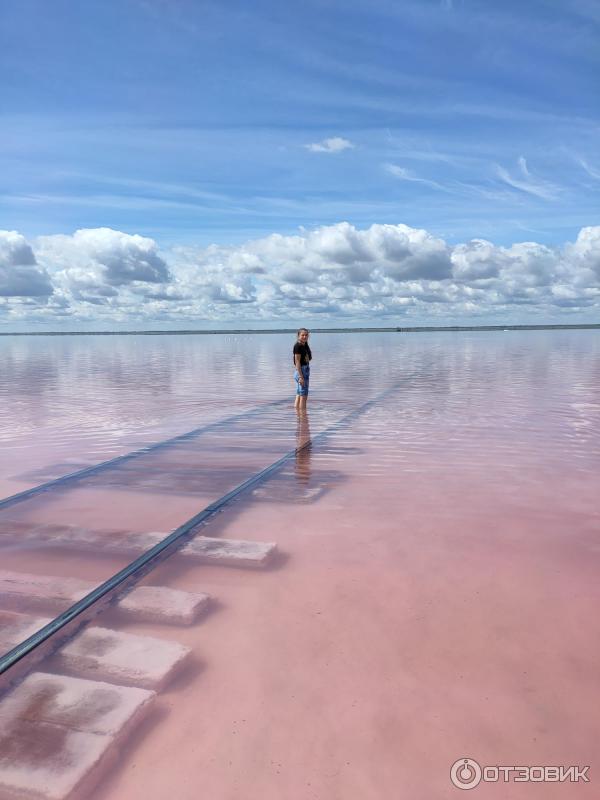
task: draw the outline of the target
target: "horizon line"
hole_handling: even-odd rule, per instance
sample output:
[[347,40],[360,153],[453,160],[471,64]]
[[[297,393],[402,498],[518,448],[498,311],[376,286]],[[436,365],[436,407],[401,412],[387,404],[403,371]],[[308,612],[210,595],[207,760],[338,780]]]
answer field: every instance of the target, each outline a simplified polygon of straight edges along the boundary
[[[425,332],[495,331],[526,330],[587,329],[600,329],[600,323],[560,324],[517,324],[466,326],[428,326],[348,327],[310,328],[311,333],[338,333],[393,332],[402,333]],[[164,330],[84,331],[32,331],[22,332],[8,331],[0,332],[0,336],[98,336],[121,335],[212,335],[235,334],[271,334],[296,333],[297,328],[255,329],[243,329],[189,329]]]

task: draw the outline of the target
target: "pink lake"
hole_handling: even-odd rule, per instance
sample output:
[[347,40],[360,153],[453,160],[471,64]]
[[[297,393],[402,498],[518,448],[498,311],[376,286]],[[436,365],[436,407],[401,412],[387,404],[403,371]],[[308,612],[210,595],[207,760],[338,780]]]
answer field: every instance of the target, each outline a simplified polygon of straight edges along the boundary
[[[0,698],[0,797],[85,797],[94,800],[389,800],[428,800],[462,796],[449,777],[453,763],[469,757],[486,770],[473,798],[596,798],[600,779],[598,688],[600,582],[600,338],[596,331],[563,331],[391,334],[314,334],[309,415],[298,419],[293,409],[290,335],[1,337],[0,494],[5,498],[90,465],[149,447],[135,457],[0,509],[0,644],[12,648],[16,630],[28,631],[70,607],[69,580],[93,589],[135,558],[121,542],[169,532],[243,481],[311,440],[268,479],[241,494],[199,531],[214,539],[277,544],[277,552],[262,569],[174,555],[143,578],[140,585],[211,597],[209,608],[186,626],[156,613],[152,620],[115,607],[97,616],[74,643],[31,667],[50,685],[29,694],[28,678]],[[587,781],[522,781],[514,770],[490,781],[497,766],[586,768]],[[133,714],[114,687],[126,685],[131,708],[142,687],[155,693]],[[65,674],[76,678],[64,706],[56,689]],[[165,659],[185,651],[185,657],[168,672]],[[11,594],[10,580],[34,589]]]

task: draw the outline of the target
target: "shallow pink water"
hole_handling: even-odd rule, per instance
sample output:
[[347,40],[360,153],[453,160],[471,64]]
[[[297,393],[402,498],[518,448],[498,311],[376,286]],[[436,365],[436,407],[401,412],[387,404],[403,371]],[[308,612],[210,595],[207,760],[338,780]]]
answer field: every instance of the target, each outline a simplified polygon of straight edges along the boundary
[[[449,780],[451,764],[469,756],[483,765],[590,765],[590,784],[481,783],[473,796],[507,798],[594,797],[600,715],[597,710],[599,511],[600,380],[598,334],[577,331],[554,333],[314,337],[315,365],[308,425],[313,436],[349,410],[390,387],[397,386],[350,425],[316,444],[276,477],[218,516],[205,532],[209,535],[277,542],[284,556],[274,568],[259,572],[190,565],[177,556],[146,577],[147,583],[208,592],[219,600],[214,612],[199,624],[185,629],[121,623],[106,614],[100,624],[186,643],[194,651],[194,663],[159,696],[154,713],[122,747],[120,762],[100,781],[93,800],[149,798],[323,798],[448,798],[461,795]],[[164,451],[70,490],[11,508],[9,518],[139,530],[172,528],[238,481],[242,474],[265,466],[308,435],[285,405],[240,427],[230,426],[170,452]],[[1,555],[9,568],[101,580],[121,565],[120,560],[38,550],[9,538]],[[76,425],[70,440],[89,461],[96,457],[100,433],[78,437]],[[234,377],[230,394],[235,406],[258,401]],[[188,413],[178,409],[158,427],[172,435]],[[282,343],[270,338],[264,361],[272,365]],[[265,402],[287,388],[283,380],[270,384]],[[30,453],[26,431],[13,447]],[[140,427],[123,438],[128,442],[147,435]]]

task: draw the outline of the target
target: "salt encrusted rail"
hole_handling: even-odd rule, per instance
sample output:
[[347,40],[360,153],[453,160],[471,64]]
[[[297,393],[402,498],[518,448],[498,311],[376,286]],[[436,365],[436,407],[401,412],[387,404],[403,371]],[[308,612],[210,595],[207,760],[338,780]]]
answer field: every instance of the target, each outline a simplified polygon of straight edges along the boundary
[[117,686],[104,682],[42,673],[33,673],[0,702],[0,799],[5,800],[69,800],[86,798],[106,767],[116,755],[118,747],[151,707],[156,693],[145,689]]
[[[37,611],[58,613],[79,600],[93,590],[95,584],[73,578],[35,575],[0,570],[0,608],[18,611],[33,612]],[[137,586],[127,595],[116,603],[115,607],[124,618],[142,622],[155,622],[179,625],[191,625],[206,611],[210,601],[209,594],[185,591],[159,586]]]
[[[115,631],[101,627],[90,626],[85,628],[56,651],[54,655],[44,661],[44,667],[72,675],[110,681],[115,683],[152,689],[162,689],[178,670],[184,666],[190,657],[191,649],[179,643],[148,636]],[[0,612],[0,646],[15,646],[29,631],[38,630],[48,623],[48,619],[40,618],[36,619],[22,614],[11,612]]]

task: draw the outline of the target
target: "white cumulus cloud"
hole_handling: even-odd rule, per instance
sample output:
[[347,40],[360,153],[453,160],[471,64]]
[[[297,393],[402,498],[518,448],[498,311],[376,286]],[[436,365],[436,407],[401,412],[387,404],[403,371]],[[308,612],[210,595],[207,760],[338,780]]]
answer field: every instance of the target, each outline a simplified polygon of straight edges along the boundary
[[[485,322],[491,315],[508,321],[516,316],[537,321],[600,308],[600,226],[583,228],[574,241],[552,247],[532,241],[501,246],[480,238],[453,245],[426,230],[400,224],[375,224],[362,230],[345,221],[286,236],[277,233],[234,246],[176,247],[162,253],[154,240],[109,229],[83,230],[71,235],[45,236],[30,244],[18,233],[0,234],[0,308],[4,319],[70,318],[109,327],[117,322],[139,325],[164,321],[172,326],[213,321],[252,324],[271,322],[289,325],[293,320],[348,320],[421,325],[425,319],[448,318]],[[36,294],[45,295],[43,305],[37,300],[29,307]]]
[[30,245],[22,235],[15,231],[0,230],[0,296],[7,297],[22,297],[43,298],[47,297],[53,293],[53,288],[47,271],[37,263],[36,258]]
[[135,234],[133,235],[107,228],[77,230],[72,236],[60,235],[41,237],[39,241],[39,251],[45,259],[63,267],[67,272],[71,270],[96,284],[118,286],[138,281],[152,283],[163,283],[169,281],[169,270],[164,260],[159,256],[156,243],[152,239]]
[[172,278],[165,260],[159,255],[157,245],[152,239],[135,234],[128,234],[108,228],[80,229],[71,235],[54,235],[40,237],[37,242],[36,252],[38,259],[46,268],[59,292],[74,299],[98,305],[120,306],[129,289],[138,294],[144,294],[144,290],[151,294],[156,284],[168,284]]
[[310,143],[303,146],[311,152],[330,153],[335,153],[356,147],[353,143],[346,139],[341,137],[331,137],[315,143]]

